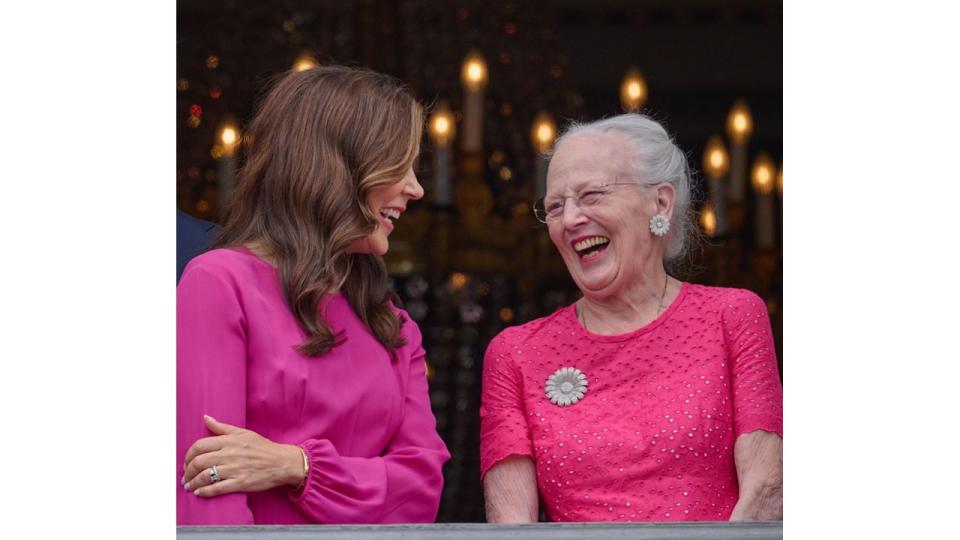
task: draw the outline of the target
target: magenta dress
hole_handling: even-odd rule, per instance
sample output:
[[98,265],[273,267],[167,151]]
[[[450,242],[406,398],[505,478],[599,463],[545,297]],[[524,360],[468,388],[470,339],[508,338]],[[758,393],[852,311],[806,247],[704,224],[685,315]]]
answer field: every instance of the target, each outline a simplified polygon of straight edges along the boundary
[[[782,435],[782,390],[765,302],[749,291],[683,283],[675,302],[653,322],[631,333],[607,337],[590,333],[579,324],[572,304],[544,318],[504,330],[490,343],[484,359],[481,416],[481,475],[509,455],[529,456],[535,463],[538,488],[546,514],[551,521],[680,521],[727,520],[739,496],[733,449],[736,436],[759,429]],[[579,369],[587,379],[586,391],[580,401],[563,408],[550,401],[545,392],[546,379],[565,366]]]
[[[306,337],[285,301],[276,270],[244,248],[213,250],[194,259],[186,268],[177,289],[177,431],[176,458],[177,524],[185,525],[297,524],[316,523],[397,523],[434,522],[443,485],[442,466],[451,457],[436,430],[429,402],[421,335],[417,326],[402,309],[404,346],[398,348],[395,361],[356,316],[343,295],[330,295],[321,308],[333,331],[343,332],[347,341],[321,357],[307,358],[293,349]],[[275,442],[300,445],[309,456],[310,468],[305,488],[299,494],[286,487],[255,493],[237,493],[206,499],[185,491],[180,483],[185,452],[199,438],[210,436],[201,417],[206,414],[226,423],[248,428]]]

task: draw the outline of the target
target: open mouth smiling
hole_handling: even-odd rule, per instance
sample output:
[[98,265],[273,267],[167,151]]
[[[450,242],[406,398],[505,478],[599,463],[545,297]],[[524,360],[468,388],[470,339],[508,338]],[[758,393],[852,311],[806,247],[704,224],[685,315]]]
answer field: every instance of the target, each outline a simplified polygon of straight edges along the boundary
[[610,241],[608,237],[596,235],[577,238],[571,242],[571,246],[578,255],[581,260],[589,260],[595,258],[607,249]]
[[404,210],[404,209],[396,207],[385,207],[380,209],[379,213],[386,224],[392,229],[393,227],[393,222],[397,220],[400,216]]

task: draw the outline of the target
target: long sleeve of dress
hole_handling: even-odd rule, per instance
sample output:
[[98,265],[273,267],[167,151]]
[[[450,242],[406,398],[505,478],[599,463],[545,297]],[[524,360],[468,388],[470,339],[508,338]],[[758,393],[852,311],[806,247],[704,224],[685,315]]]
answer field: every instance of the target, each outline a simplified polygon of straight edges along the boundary
[[728,304],[724,317],[725,335],[730,355],[731,380],[733,393],[735,436],[761,429],[783,436],[782,417],[782,386],[780,382],[774,343],[768,314],[764,301],[751,291],[741,290],[739,296]]
[[203,421],[204,413],[224,422],[241,427],[246,426],[246,339],[245,320],[235,289],[225,276],[217,275],[216,270],[194,266],[188,266],[177,288],[177,445],[177,523],[181,525],[231,525],[254,524],[253,516],[247,504],[247,494],[236,493],[210,498],[202,498],[184,490],[180,483],[186,451],[198,439],[211,436]]
[[301,493],[291,493],[291,499],[317,523],[423,523],[435,521],[443,485],[442,466],[451,457],[436,431],[435,419],[430,408],[421,335],[414,322],[406,318],[404,325],[411,327],[405,334],[409,349],[413,352],[408,369],[402,419],[392,439],[380,456],[369,458],[342,456],[328,439],[311,439],[301,443],[309,458],[310,466],[307,481]]

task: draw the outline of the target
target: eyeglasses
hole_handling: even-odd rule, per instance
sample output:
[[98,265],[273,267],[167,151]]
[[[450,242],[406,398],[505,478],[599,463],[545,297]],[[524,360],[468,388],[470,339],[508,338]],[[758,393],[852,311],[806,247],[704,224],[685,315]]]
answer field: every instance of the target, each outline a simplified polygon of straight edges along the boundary
[[627,186],[642,187],[637,182],[615,182],[599,186],[590,186],[583,189],[579,194],[567,197],[553,198],[547,203],[543,197],[533,203],[534,216],[542,223],[549,223],[559,219],[563,216],[566,199],[572,199],[577,207],[581,209],[595,207],[601,204],[604,198],[617,186]]

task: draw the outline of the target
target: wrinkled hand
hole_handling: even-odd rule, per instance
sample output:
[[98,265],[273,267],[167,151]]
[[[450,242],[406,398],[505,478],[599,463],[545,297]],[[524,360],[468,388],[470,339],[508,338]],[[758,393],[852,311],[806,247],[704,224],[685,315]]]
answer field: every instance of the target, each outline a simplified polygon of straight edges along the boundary
[[[281,486],[297,487],[303,479],[302,455],[298,446],[275,443],[250,430],[217,421],[205,414],[204,421],[207,427],[215,436],[199,439],[188,449],[184,461],[184,488],[202,497],[213,497],[235,492],[258,492]],[[221,480],[214,483],[211,477],[211,468],[214,464]]]

